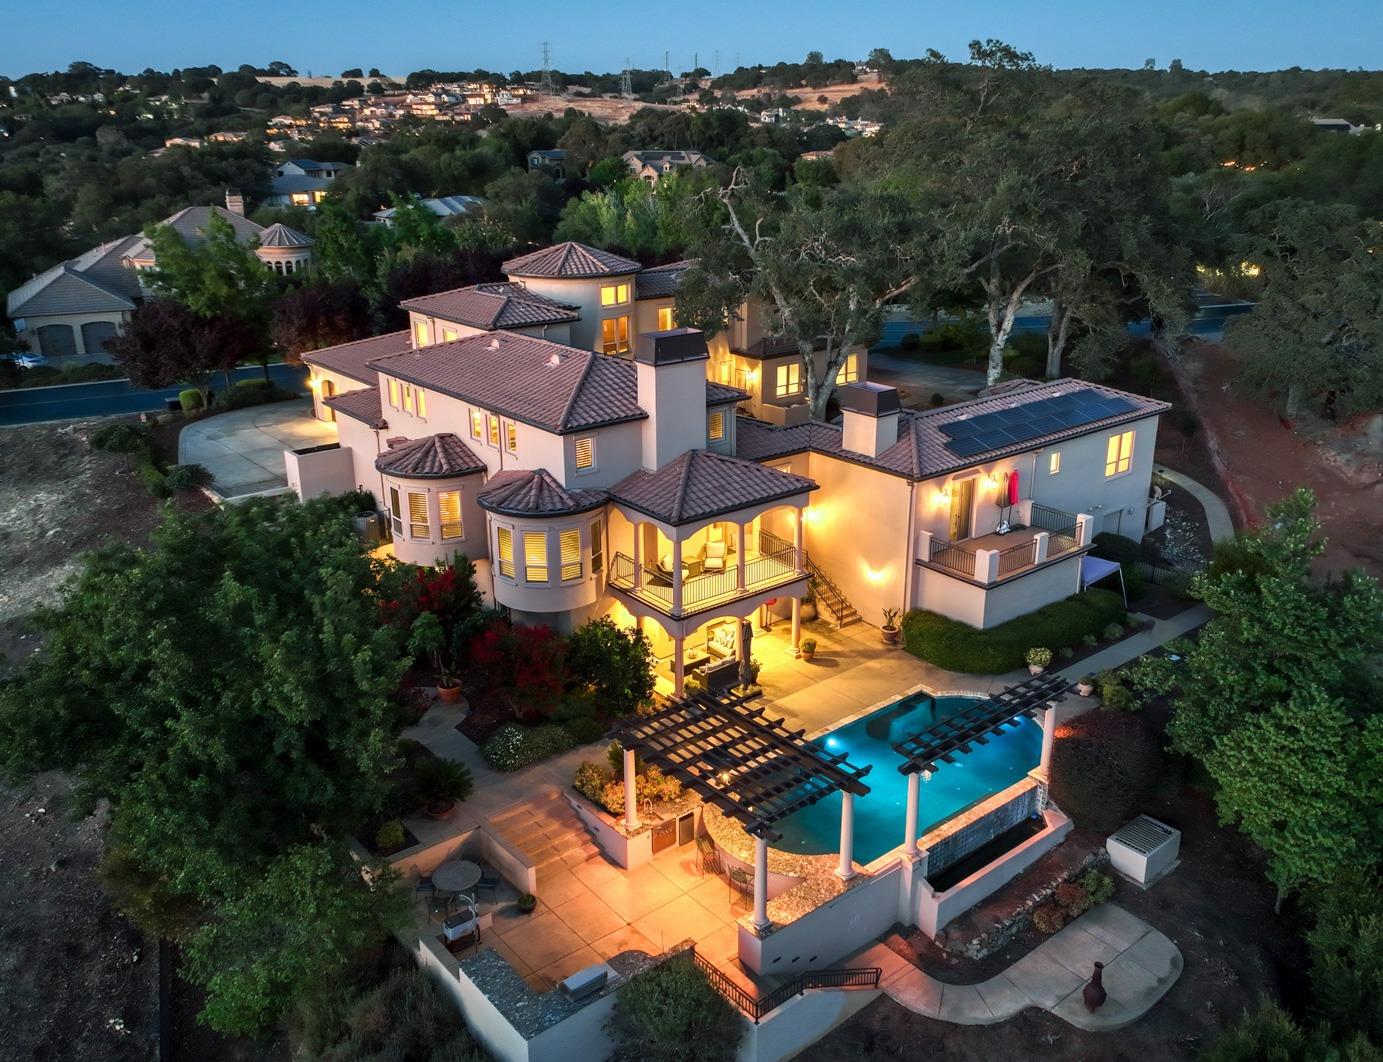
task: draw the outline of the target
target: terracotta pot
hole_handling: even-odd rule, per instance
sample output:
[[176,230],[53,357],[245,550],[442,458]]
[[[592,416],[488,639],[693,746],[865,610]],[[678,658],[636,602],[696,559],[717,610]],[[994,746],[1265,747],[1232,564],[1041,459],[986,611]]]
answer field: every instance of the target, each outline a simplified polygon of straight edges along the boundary
[[430,800],[425,807],[425,811],[429,818],[436,820],[442,820],[448,818],[453,812],[457,803],[452,799]]
[[811,662],[814,657],[815,649],[804,649],[801,650],[801,658],[807,662]]
[[1088,697],[1092,695],[1094,688],[1091,684],[1081,682],[1076,684],[1076,689],[1079,696],[1084,697]]
[[810,602],[804,601],[800,607],[800,617],[801,621],[806,622],[815,621],[818,617],[817,607],[814,601]]
[[885,645],[895,646],[899,644],[901,631],[896,627],[891,628],[887,627],[882,627],[881,632],[882,638]]
[[1092,1012],[1104,1004],[1107,998],[1107,993],[1102,984],[1102,972],[1104,964],[1100,962],[1095,962],[1092,977],[1083,990],[1083,1000],[1087,1009]]
[[1033,664],[1029,664],[1028,669],[1031,675],[1036,676],[1041,674],[1045,671],[1044,667]]
[[444,703],[456,703],[461,699],[462,693],[462,688],[459,683],[451,686],[438,685],[436,689],[438,700]]

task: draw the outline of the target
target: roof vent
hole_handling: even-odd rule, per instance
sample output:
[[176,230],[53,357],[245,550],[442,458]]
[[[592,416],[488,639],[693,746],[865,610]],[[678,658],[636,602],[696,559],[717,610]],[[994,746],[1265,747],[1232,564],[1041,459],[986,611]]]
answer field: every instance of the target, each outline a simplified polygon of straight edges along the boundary
[[1181,832],[1147,815],[1141,815],[1121,828],[1107,839],[1106,846],[1114,869],[1137,884],[1146,888],[1175,868],[1179,861]]

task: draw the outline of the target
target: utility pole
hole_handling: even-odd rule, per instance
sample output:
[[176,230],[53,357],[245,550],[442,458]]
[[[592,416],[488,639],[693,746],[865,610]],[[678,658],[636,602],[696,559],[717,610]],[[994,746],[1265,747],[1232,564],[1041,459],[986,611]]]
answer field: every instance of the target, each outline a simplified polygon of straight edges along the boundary
[[542,68],[541,77],[538,89],[540,94],[549,95],[557,95],[552,76],[550,58],[550,44],[545,40],[542,44]]

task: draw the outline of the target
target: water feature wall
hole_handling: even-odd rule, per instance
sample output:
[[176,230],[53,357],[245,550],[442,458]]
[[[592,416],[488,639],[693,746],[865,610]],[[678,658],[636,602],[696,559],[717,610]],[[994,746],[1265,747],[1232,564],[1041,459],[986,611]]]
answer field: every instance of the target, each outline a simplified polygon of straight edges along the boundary
[[935,874],[957,863],[1008,830],[1041,811],[1039,787],[1029,779],[1024,780],[962,812],[921,838],[918,846],[928,854],[927,872]]

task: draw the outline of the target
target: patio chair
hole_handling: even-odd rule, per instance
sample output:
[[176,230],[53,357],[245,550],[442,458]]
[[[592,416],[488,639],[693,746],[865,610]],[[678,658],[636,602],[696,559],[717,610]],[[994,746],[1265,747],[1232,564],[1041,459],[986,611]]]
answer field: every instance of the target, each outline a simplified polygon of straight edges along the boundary
[[406,877],[412,882],[415,897],[425,897],[430,898],[435,889],[434,885],[430,876],[421,874],[416,864],[411,864]]
[[733,904],[735,892],[745,896],[752,895],[754,887],[752,875],[741,868],[733,867],[728,870],[731,903]]
[[490,867],[486,864],[481,864],[481,876],[475,887],[478,897],[488,893],[492,900],[497,900],[498,889],[502,883],[502,878]]
[[720,572],[725,570],[728,551],[727,543],[721,542],[710,542],[705,546],[702,564],[704,572]]
[[429,908],[430,916],[441,915],[445,916],[451,914],[456,898],[454,893],[434,889],[432,893]]
[[714,843],[709,836],[703,834],[696,837],[699,870],[703,875],[707,873],[719,875],[722,869],[720,854]]

